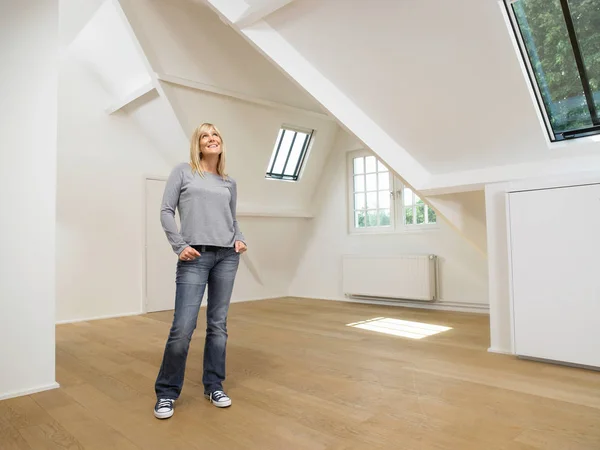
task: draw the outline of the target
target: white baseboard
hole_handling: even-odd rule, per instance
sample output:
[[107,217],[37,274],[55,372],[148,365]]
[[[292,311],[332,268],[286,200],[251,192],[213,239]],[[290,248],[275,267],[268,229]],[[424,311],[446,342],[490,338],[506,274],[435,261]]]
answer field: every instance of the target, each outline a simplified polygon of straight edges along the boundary
[[[84,322],[118,318],[127,317],[145,314],[145,312],[136,311],[138,312],[131,312],[111,315],[97,316],[86,318],[71,319],[59,321],[56,322],[56,325],[60,325],[67,324]],[[287,296],[273,296],[271,297],[252,298],[244,299],[238,299],[230,303],[240,303],[245,302],[265,300],[282,298]],[[202,302],[201,308],[206,308],[206,302]]]
[[[233,299],[231,303],[237,303],[248,302],[266,300],[280,299],[288,297],[287,295],[279,295],[275,296],[271,296],[256,298],[237,299],[234,301]],[[205,304],[202,305],[205,306]]]
[[[232,300],[231,303],[232,304],[250,302],[260,301],[264,300],[268,300],[281,299],[289,296],[284,295],[280,295],[278,296],[271,296],[255,298],[249,298]],[[204,300],[200,308],[206,308],[207,304]]]
[[55,389],[61,386],[56,382],[51,384],[23,390],[0,394],[0,401],[12,398],[29,395],[49,390]]
[[592,366],[574,363],[563,361],[554,360],[545,358],[540,358],[521,355],[516,355],[518,359],[526,361],[538,362],[547,364],[551,364],[561,366],[576,368],[594,371],[600,371],[600,366]]
[[131,312],[119,314],[100,316],[85,318],[71,319],[59,321],[56,322],[56,325],[91,321],[108,319],[124,317],[133,316],[142,314],[142,312],[138,311],[136,312]]
[[421,309],[461,312],[466,312],[482,314],[489,314],[489,305],[481,304],[463,304],[439,301],[430,303],[423,302],[393,301],[362,299],[344,298],[320,297],[292,296],[289,297],[306,298],[317,300],[338,301],[352,303],[371,304]]
[[492,353],[510,355],[514,355],[514,353],[508,350],[501,349],[492,347],[490,347],[489,349],[488,347],[488,352]]
[[[290,298],[305,298],[317,300],[338,301],[353,303],[373,304],[402,307],[425,309],[454,311],[459,312],[471,312],[483,314],[489,314],[489,305],[474,306],[471,304],[460,305],[462,304],[438,302],[432,304],[416,302],[412,302],[386,301],[362,299],[319,297],[312,297],[288,295],[277,295],[257,298],[235,299],[231,303],[238,303],[277,299]],[[76,323],[125,317],[145,314],[145,312],[138,311],[119,314],[98,316],[57,321],[56,325]],[[206,308],[206,302],[202,302],[201,308]]]

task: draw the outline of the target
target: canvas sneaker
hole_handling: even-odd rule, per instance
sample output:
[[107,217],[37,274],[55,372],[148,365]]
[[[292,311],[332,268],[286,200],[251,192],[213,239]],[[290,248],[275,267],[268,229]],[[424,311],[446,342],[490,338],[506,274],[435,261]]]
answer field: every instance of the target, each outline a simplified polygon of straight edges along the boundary
[[158,399],[154,409],[154,414],[156,418],[161,419],[166,419],[171,417],[174,413],[174,399]]
[[230,398],[221,390],[217,390],[209,394],[205,394],[205,397],[214,405],[221,408],[228,407],[230,406],[232,402]]

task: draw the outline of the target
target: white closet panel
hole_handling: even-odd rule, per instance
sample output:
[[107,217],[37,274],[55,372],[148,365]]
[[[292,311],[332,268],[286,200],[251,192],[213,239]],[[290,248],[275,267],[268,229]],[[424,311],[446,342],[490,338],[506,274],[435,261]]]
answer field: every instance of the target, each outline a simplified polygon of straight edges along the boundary
[[567,363],[600,367],[600,184],[577,186],[510,193],[508,199],[511,267],[515,348],[517,355],[552,360]]

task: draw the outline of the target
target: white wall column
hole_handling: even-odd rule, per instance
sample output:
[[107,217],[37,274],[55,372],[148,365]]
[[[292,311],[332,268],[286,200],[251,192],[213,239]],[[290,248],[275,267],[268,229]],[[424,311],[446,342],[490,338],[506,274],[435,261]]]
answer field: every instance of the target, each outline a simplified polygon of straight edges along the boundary
[[0,306],[0,399],[21,395],[57,387],[55,380],[55,220],[57,133],[57,88],[58,0],[0,1],[0,94],[2,109],[0,115]]

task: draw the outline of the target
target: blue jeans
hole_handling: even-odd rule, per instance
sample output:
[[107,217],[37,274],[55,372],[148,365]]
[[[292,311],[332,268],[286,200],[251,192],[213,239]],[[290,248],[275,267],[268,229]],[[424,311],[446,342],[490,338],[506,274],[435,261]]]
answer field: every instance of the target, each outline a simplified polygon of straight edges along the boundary
[[176,275],[176,292],[174,318],[166,345],[162,362],[155,386],[157,398],[177,399],[183,387],[185,368],[191,338],[196,326],[199,310],[206,286],[208,285],[207,310],[207,326],[204,353],[204,363],[203,381],[205,394],[223,389],[222,384],[225,378],[226,347],[227,337],[227,316],[235,279],[241,255],[232,248],[222,248],[215,251],[202,252],[201,256],[191,261],[178,260]]

